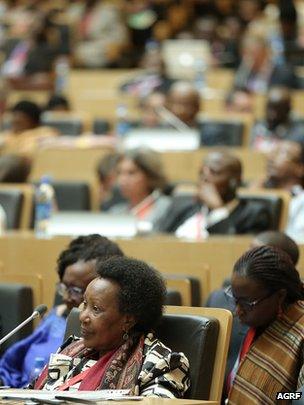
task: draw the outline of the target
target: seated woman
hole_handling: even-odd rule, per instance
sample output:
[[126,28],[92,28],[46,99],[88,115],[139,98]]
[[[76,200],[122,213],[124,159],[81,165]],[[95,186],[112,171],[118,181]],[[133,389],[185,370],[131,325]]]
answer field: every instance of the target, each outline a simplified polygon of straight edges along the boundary
[[171,198],[163,194],[163,191],[167,185],[167,182],[159,156],[156,152],[146,149],[133,149],[125,152],[118,165],[118,171],[117,180],[121,194],[127,201],[115,205],[108,211],[118,213],[129,213],[135,215],[138,220],[146,221],[151,223],[154,230],[157,230],[159,220],[166,212],[171,202]]
[[35,360],[38,357],[43,359],[45,364],[48,362],[50,354],[55,351],[62,342],[66,325],[66,318],[71,309],[78,306],[82,301],[83,297],[83,293],[88,284],[96,277],[96,260],[103,260],[115,255],[122,255],[120,248],[113,242],[99,235],[80,236],[71,242],[68,248],[61,253],[57,262],[57,269],[60,281],[57,287],[57,292],[63,298],[63,303],[54,307],[50,312],[42,321],[32,334],[10,347],[4,354],[0,360],[0,385],[7,385],[18,388],[27,385],[30,381],[31,372],[34,368]]
[[83,305],[80,316],[82,339],[72,337],[68,339],[57,354],[52,355],[49,365],[42,373],[34,385],[34,389],[55,390],[70,390],[128,389],[130,394],[145,396],[176,397],[181,398],[189,387],[189,362],[183,353],[175,353],[165,346],[153,335],[153,331],[161,318],[166,291],[165,284],[159,273],[145,263],[134,259],[119,257],[108,260],[97,266],[98,277],[89,284],[85,292]]
[[290,258],[285,252],[271,246],[261,246],[246,252],[236,263],[233,270],[231,292],[235,302],[237,315],[242,323],[250,327],[242,345],[236,364],[229,377],[230,390],[228,397],[228,404],[273,404],[277,403],[276,396],[278,392],[295,392],[297,388],[303,385],[304,377],[303,355],[304,333],[304,291],[302,282],[296,269]]

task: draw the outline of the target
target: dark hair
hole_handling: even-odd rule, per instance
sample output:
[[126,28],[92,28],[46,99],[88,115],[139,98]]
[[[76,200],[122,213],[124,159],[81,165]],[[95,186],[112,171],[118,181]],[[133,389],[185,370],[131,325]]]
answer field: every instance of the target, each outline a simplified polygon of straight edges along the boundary
[[233,272],[241,276],[250,278],[264,286],[270,292],[275,292],[281,289],[285,289],[287,293],[285,301],[286,304],[290,304],[304,299],[304,288],[298,272],[295,267],[289,255],[282,250],[271,246],[263,246],[254,248],[244,253],[237,261],[234,266]]
[[52,95],[51,95],[45,107],[45,110],[52,110],[57,108],[55,107],[61,106],[65,107],[68,111],[70,108],[69,102],[67,98],[63,96],[55,94],[54,94]]
[[22,183],[26,182],[30,172],[31,168],[31,163],[30,159],[24,156],[20,156],[12,154],[0,156],[0,182],[13,183]]
[[115,152],[108,154],[101,158],[102,159],[98,162],[96,170],[98,177],[101,182],[104,182],[114,169],[116,169],[118,164],[122,158],[122,154]]
[[59,257],[57,261],[57,270],[60,280],[62,280],[66,268],[71,265],[79,261],[87,262],[95,259],[102,260],[106,260],[114,256],[123,256],[123,253],[117,244],[113,242],[107,238],[97,234],[94,234],[86,236],[81,236],[71,241],[67,249],[62,252]]
[[132,160],[137,167],[144,172],[149,180],[151,192],[157,189],[163,190],[167,186],[167,181],[161,159],[159,154],[152,150],[144,148],[138,148],[126,151],[123,156],[124,159],[128,159]]
[[261,245],[267,245],[279,248],[285,252],[289,255],[294,265],[296,265],[298,261],[299,257],[299,250],[298,246],[294,240],[289,237],[289,236],[282,232],[276,231],[265,231],[256,235],[255,240]]
[[118,296],[118,302],[120,313],[135,315],[136,323],[134,330],[143,333],[153,330],[161,319],[164,301],[166,294],[166,289],[164,281],[159,272],[144,262],[135,259],[124,257],[114,257],[102,263],[97,263],[97,272],[99,277],[111,280],[119,285],[120,289]]
[[39,106],[35,103],[27,100],[22,100],[14,105],[11,110],[13,112],[21,112],[29,117],[34,123],[38,125],[40,121],[41,110]]

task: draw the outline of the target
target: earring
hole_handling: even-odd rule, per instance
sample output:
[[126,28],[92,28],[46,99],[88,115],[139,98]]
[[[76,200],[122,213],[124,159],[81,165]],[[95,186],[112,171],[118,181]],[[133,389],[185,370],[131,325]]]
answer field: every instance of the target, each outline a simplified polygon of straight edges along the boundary
[[125,331],[123,335],[123,340],[126,341],[129,339],[129,335],[127,331]]

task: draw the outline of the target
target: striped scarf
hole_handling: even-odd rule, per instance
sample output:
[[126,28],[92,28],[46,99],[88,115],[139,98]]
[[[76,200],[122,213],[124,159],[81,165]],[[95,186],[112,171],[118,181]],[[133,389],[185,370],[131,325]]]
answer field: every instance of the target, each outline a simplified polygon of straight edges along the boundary
[[[304,339],[304,301],[299,301],[290,306],[284,314],[276,319],[252,345],[247,354],[241,362],[229,393],[228,403],[231,405],[242,404],[250,405],[255,404],[272,405],[276,403],[276,394],[279,392],[293,392],[304,384],[304,370],[303,361]],[[283,404],[289,401],[279,401]]]

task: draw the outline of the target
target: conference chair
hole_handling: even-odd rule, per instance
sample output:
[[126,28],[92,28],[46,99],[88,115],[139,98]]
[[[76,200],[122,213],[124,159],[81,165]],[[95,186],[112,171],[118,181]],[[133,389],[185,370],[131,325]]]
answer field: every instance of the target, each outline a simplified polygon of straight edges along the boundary
[[[186,397],[192,399],[201,399],[217,401],[221,399],[225,367],[231,330],[232,314],[226,310],[220,309],[167,306],[161,323],[156,332],[156,336],[166,345],[175,351],[180,351],[184,352],[190,363],[190,370],[191,386],[189,390],[186,394]],[[80,336],[79,309],[74,308],[68,317],[65,338],[73,334]]]
[[79,136],[83,131],[83,123],[81,118],[76,116],[71,115],[62,113],[45,112],[42,116],[41,121],[42,125],[54,128],[62,135]]
[[25,184],[4,184],[4,183],[0,185],[0,204],[3,208],[5,212],[7,221],[7,229],[29,229],[31,224],[33,208],[34,189],[31,185]]
[[95,118],[93,122],[93,134],[98,135],[105,135],[109,132],[110,128],[109,120],[108,122],[107,120],[100,118]]
[[238,189],[238,195],[241,200],[254,201],[263,203],[267,208],[269,212],[270,216],[270,230],[278,230],[285,231],[288,215],[289,204],[290,198],[290,194],[286,191],[282,190],[270,189],[257,189],[249,190],[245,188]]
[[201,146],[243,146],[244,123],[237,121],[223,121],[208,119],[203,119],[199,124],[201,136],[200,143]]
[[[3,282],[1,280],[0,285],[0,336],[3,337],[28,317],[30,316],[33,311],[33,292],[31,287],[27,285]],[[33,328],[32,322],[30,323],[20,330],[3,344],[0,349],[0,353],[2,353],[12,344],[24,338],[32,332]]]
[[91,207],[91,197],[90,186],[87,182],[81,181],[53,181],[53,185],[55,193],[57,206],[60,211],[90,211]]

